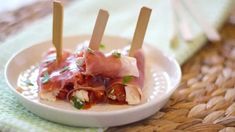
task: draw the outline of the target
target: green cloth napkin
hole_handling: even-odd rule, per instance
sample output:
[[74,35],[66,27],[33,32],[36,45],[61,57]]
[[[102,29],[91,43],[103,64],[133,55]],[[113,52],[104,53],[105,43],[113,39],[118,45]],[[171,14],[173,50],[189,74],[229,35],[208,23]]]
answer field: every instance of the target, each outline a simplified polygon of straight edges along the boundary
[[[85,0],[87,1],[74,1],[70,6],[66,8],[64,16],[64,36],[84,34],[91,34],[99,8],[107,9],[110,13],[110,17],[105,33],[107,35],[114,35],[128,38],[132,38],[140,8],[143,6],[147,6],[153,9],[148,29],[146,34],[145,41],[157,47],[165,52],[174,56],[181,64],[196,52],[205,43],[206,39],[202,32],[202,30],[192,17],[185,11],[184,15],[190,23],[193,30],[194,39],[192,43],[188,44],[183,41],[184,40],[179,39],[179,45],[175,48],[171,48],[170,44],[170,40],[172,36],[173,28],[173,20],[170,0],[141,0],[135,1],[117,0],[119,1],[101,0],[91,1]],[[47,121],[31,113],[22,106],[13,95],[6,84],[3,73],[6,62],[12,55],[18,51],[41,41],[51,39],[52,19],[51,15],[32,24],[16,35],[11,37],[5,42],[0,45],[0,124],[0,131],[44,131],[42,132],[51,131],[61,132],[70,131],[102,131],[105,129],[99,128],[87,128],[71,127]],[[217,28],[221,26],[228,16],[228,12],[231,7],[234,0],[196,0],[198,1],[193,1],[200,14]]]

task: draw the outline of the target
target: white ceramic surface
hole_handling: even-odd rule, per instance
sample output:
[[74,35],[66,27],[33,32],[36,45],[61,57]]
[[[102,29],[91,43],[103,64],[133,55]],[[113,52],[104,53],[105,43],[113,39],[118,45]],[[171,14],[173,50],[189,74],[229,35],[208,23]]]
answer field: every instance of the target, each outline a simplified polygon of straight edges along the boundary
[[[146,69],[145,85],[143,89],[144,97],[141,104],[133,106],[121,105],[116,105],[102,104],[94,106],[90,109],[86,110],[78,110],[72,107],[69,103],[62,101],[51,102],[45,101],[40,100],[37,95],[32,98],[17,91],[17,83],[19,76],[23,74],[34,65],[38,64],[42,58],[42,54],[46,51],[52,46],[51,41],[47,41],[34,45],[23,50],[15,54],[8,62],[5,71],[5,76],[8,84],[10,88],[14,93],[21,103],[29,110],[39,116],[43,118],[51,121],[73,126],[98,127],[106,127],[122,125],[130,123],[141,120],[150,116],[157,112],[164,105],[171,95],[175,90],[180,81],[181,77],[181,72],[179,64],[173,58],[168,55],[166,55],[159,50],[150,46],[146,44],[142,45],[145,52],[146,64]],[[103,38],[102,42],[105,46],[104,52],[114,49],[120,49],[124,47],[130,43],[128,39],[117,37],[107,36]],[[90,36],[85,35],[81,36],[65,37],[64,40],[64,49],[75,49],[78,44],[90,39]],[[33,90],[38,88],[34,87]]]

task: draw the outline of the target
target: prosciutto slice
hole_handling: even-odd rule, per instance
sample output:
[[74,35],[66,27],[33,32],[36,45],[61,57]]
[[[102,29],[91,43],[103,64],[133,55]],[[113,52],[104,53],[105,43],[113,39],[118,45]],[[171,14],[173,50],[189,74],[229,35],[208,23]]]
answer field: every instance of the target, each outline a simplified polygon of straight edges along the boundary
[[47,53],[44,57],[42,62],[39,67],[39,75],[37,81],[39,88],[39,96],[43,99],[51,101],[55,101],[57,99],[66,100],[71,92],[76,91],[82,90],[89,91],[89,97],[94,98],[97,100],[91,99],[93,103],[97,101],[102,102],[101,99],[104,100],[105,83],[105,79],[101,76],[94,76],[86,75],[85,73],[85,69],[86,67],[84,61],[84,55],[82,50],[80,53],[73,54],[67,51],[64,51],[63,54],[61,62],[58,64],[55,59],[55,51],[53,50]]
[[39,88],[39,95],[42,99],[51,100],[53,101],[56,100],[56,97],[65,86],[69,90],[73,88],[74,82],[76,80],[80,80],[75,83],[82,83],[83,78],[81,74],[82,68],[83,67],[78,67],[76,63],[79,58],[75,55],[74,55],[67,51],[63,51],[61,62],[61,63],[58,64],[55,59],[56,55],[55,51],[51,49],[44,57],[42,62],[39,67],[39,76],[37,80],[37,81]]
[[85,54],[86,73],[86,74],[91,75],[100,75],[110,77],[114,77],[119,74],[119,72],[121,68],[121,62],[119,58],[113,56],[109,56],[107,57],[102,53],[99,51],[86,51]]
[[[119,102],[121,101],[131,105],[139,104],[143,95],[141,90],[144,84],[144,56],[142,51],[140,50],[136,52],[134,56],[135,57],[137,61],[137,65],[139,72],[139,77],[131,76],[126,76],[129,78],[120,78],[112,79],[108,87],[107,97],[112,100],[115,101]],[[121,97],[123,98],[120,98]]]
[[137,63],[137,67],[139,72],[139,76],[136,81],[137,81],[138,84],[142,89],[144,85],[145,75],[145,60],[143,50],[139,49],[141,50],[137,50],[134,55],[135,59],[136,57]]
[[39,66],[39,75],[37,81],[39,88],[39,94],[40,98],[45,100],[54,101],[58,99],[63,100],[72,101],[74,106],[76,106],[79,108],[89,108],[92,104],[103,103],[128,104],[133,105],[141,103],[142,93],[142,89],[144,82],[144,58],[143,54],[141,50],[137,51],[133,57],[126,56],[122,54],[116,53],[111,52],[107,54],[103,54],[102,52],[90,50],[89,48],[83,49],[80,51],[76,51],[76,53],[72,53],[68,51],[63,51],[62,56],[61,62],[59,63],[56,62],[56,54],[55,50],[51,50],[44,56],[42,61]]
[[86,72],[86,74],[93,75],[100,75],[113,78],[116,77],[122,77],[128,75],[130,75],[138,77],[139,75],[139,71],[136,63],[136,58],[125,56],[120,55],[120,57],[110,54],[106,56],[102,53],[99,51],[87,51],[85,54]]

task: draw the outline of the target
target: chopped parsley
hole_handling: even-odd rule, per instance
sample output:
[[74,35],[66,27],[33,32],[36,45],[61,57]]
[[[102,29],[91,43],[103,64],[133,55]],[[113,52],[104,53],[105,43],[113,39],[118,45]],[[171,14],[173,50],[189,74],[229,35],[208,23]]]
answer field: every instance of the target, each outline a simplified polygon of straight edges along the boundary
[[55,61],[56,60],[56,56],[54,55],[51,55],[47,56],[47,58],[42,62],[46,63],[50,63]]
[[48,82],[50,79],[48,72],[45,72],[43,76],[41,81],[42,81],[43,84]]
[[71,101],[74,107],[78,109],[83,109],[84,105],[84,101],[83,103],[81,100],[74,96],[72,96]]
[[76,63],[78,66],[82,66],[84,62],[84,61],[83,57],[82,59],[78,58],[76,62]]
[[100,44],[99,47],[99,49],[105,49],[105,45],[104,44]]
[[27,80],[23,81],[27,86],[34,86],[34,85],[30,80]]
[[92,48],[87,48],[87,51],[90,53],[94,54],[94,50],[90,49]]
[[133,78],[132,76],[124,76],[122,80],[122,83],[125,84],[129,83]]
[[60,70],[60,73],[62,73],[68,70],[69,70],[69,66],[66,66]]
[[116,51],[115,50],[112,54],[114,57],[119,58],[121,57],[121,53],[120,53]]

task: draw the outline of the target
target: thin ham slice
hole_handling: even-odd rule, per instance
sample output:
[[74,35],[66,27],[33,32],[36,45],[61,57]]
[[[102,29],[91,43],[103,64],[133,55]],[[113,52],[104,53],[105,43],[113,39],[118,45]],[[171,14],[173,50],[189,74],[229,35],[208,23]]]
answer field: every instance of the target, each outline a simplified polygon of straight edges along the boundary
[[145,74],[145,61],[144,54],[143,50],[139,49],[141,50],[137,50],[134,55],[134,57],[135,57],[137,61],[137,65],[139,73],[139,78],[138,76],[137,81],[140,87],[143,88],[144,84]]
[[99,51],[86,51],[85,56],[86,70],[86,74],[93,75],[100,75],[113,78],[116,77],[122,77],[128,75],[139,77],[139,73],[137,65],[136,58],[125,56],[123,56],[117,57],[111,54],[110,54],[106,56],[102,53]]
[[[104,102],[107,98],[111,97],[113,100],[117,99],[118,104],[130,104],[132,105],[140,103],[142,96],[142,89],[144,82],[144,56],[141,50],[137,51],[133,57],[122,55],[118,57],[110,53],[106,55],[99,51],[92,51],[85,49],[74,54],[64,50],[61,63],[56,63],[55,58],[56,58],[54,50],[48,52],[44,57],[42,62],[39,67],[39,76],[37,81],[39,88],[39,94],[40,98],[47,100],[55,101],[56,99],[67,100],[71,94],[79,90],[84,90],[88,92],[89,96],[89,100],[93,103]],[[131,76],[133,78],[128,82],[123,85],[123,77],[127,76]],[[50,78],[47,82],[43,82],[43,78],[45,75],[46,72]],[[110,95],[112,88],[116,90],[115,97]]]
[[[112,92],[108,92],[108,93],[107,97],[113,100],[117,100],[118,99],[114,96],[121,94],[126,94],[122,96],[125,97],[125,101],[129,104],[132,105],[139,104],[141,101],[142,96],[143,96],[141,88],[142,90],[144,83],[144,65],[145,61],[143,52],[141,51],[143,50],[139,50],[135,53],[134,57],[135,57],[137,61],[137,65],[139,72],[139,77],[130,76],[131,78],[132,79],[128,82],[124,84],[123,79],[124,78],[116,78],[111,80],[108,87],[108,91],[114,91]],[[121,88],[125,90],[125,93],[115,93],[117,88]]]
[[130,81],[124,84],[123,79],[124,78],[118,78],[111,80],[109,85],[107,89],[107,97],[115,102],[119,102],[124,100],[127,104],[133,105],[138,104],[141,102],[142,95],[142,91],[140,86],[138,82],[138,78],[134,77],[132,77]]
[[110,77],[114,77],[119,74],[119,72],[121,68],[121,62],[119,58],[113,56],[109,56],[107,57],[102,53],[99,51],[92,51],[92,52],[87,50],[85,53],[85,58],[86,70],[86,74],[91,75],[100,75]]
[[[61,63],[58,64],[55,59],[55,50],[50,50],[44,57],[42,62],[39,66],[39,75],[37,81],[39,88],[39,95],[42,99],[54,101],[56,100],[56,97],[65,86],[70,83],[74,84],[76,82],[81,82],[83,78],[81,75],[81,72],[82,68],[77,66],[76,62],[79,57],[67,51],[63,51]],[[43,81],[45,74],[47,74],[49,78],[47,82]]]

